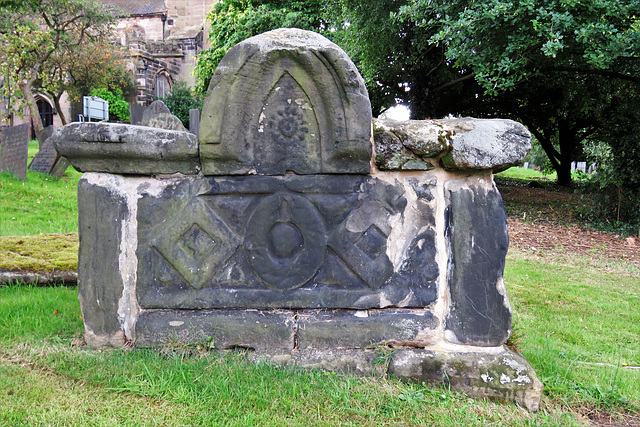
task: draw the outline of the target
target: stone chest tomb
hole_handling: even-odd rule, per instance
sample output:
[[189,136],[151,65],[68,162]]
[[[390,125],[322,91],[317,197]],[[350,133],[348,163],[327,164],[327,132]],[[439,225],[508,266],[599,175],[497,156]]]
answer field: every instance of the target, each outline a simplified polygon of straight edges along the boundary
[[[85,172],[79,187],[80,242],[79,291],[88,343],[93,346],[114,345],[157,346],[169,343],[210,343],[218,349],[247,349],[254,358],[288,364],[368,374],[382,370],[407,379],[432,382],[446,381],[475,395],[515,401],[535,411],[542,387],[526,360],[504,347],[511,330],[511,311],[502,276],[508,243],[506,215],[491,173],[521,163],[530,147],[528,131],[517,123],[504,120],[458,119],[398,122],[372,119],[369,99],[362,79],[350,59],[335,45],[315,33],[289,29],[272,31],[242,42],[229,51],[213,75],[203,110],[199,138],[185,131],[106,123],[75,123],[55,131],[55,147],[78,169]],[[387,364],[378,363],[382,347],[396,348]]]

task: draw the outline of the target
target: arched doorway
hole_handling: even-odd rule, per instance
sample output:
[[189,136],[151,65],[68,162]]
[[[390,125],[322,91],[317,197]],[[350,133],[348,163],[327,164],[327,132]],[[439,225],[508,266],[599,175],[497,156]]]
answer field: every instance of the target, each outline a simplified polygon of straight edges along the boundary
[[156,75],[155,90],[155,96],[158,98],[162,98],[166,97],[169,93],[170,89],[170,81],[168,77],[165,73],[160,73]]
[[37,105],[41,120],[42,120],[43,128],[45,128],[48,126],[53,125],[54,121],[54,111],[51,105],[45,99],[40,99],[37,101]]

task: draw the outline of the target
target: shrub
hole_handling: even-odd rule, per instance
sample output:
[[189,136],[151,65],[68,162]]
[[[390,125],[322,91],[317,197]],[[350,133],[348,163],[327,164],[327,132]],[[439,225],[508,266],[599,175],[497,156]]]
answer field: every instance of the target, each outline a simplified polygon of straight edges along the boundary
[[93,89],[90,93],[91,96],[96,96],[106,100],[109,104],[109,116],[111,120],[128,121],[130,120],[129,109],[129,105],[123,96],[123,92],[120,88],[116,87],[114,88],[103,88]]
[[189,110],[194,109],[202,110],[203,101],[200,97],[193,94],[192,90],[188,87],[186,83],[182,81],[178,81],[173,86],[167,96],[163,98],[155,98],[164,102],[171,112],[171,113],[179,118],[187,129],[189,129],[190,123],[189,114]]

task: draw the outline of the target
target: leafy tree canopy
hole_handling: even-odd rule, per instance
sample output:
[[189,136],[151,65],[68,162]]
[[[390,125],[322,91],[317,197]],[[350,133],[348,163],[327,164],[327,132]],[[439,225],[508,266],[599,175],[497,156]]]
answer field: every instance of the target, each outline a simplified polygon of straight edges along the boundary
[[209,40],[211,47],[201,53],[198,57],[195,73],[198,79],[196,90],[202,94],[206,93],[211,77],[217,66],[228,50],[236,44],[252,36],[277,28],[292,27],[317,31],[321,30],[323,4],[322,0],[293,1],[279,0],[224,0],[215,4],[207,19],[211,26],[209,30]]
[[74,66],[74,55],[94,42],[94,48],[110,36],[115,23],[115,18],[98,0],[41,0],[35,1],[13,2],[12,7],[0,8],[0,74],[4,77],[1,90],[4,95],[12,100],[12,106],[17,110],[26,105],[30,110],[35,132],[43,129],[35,101],[34,92],[36,88],[46,92],[57,90],[56,86],[63,80],[52,78],[55,67],[61,65],[68,70]]
[[[540,141],[558,174],[560,184],[570,184],[570,164],[587,138],[602,137],[604,125],[617,120],[618,96],[633,97],[638,96],[640,37],[640,3],[636,0],[413,0],[384,0],[372,8],[366,0],[335,0],[340,14],[352,23],[342,34],[348,52],[357,52],[362,72],[372,76],[376,84],[369,84],[369,92],[384,91],[410,104],[414,118],[450,113],[471,114],[482,117],[506,116],[524,122]],[[410,88],[406,95],[399,94],[396,88],[402,86]],[[385,31],[376,38],[375,28]]]
[[627,108],[627,104],[638,105],[640,100],[640,2],[636,0],[430,0],[318,0],[303,2],[225,0],[216,6],[210,16],[212,48],[199,59],[197,73],[201,83],[199,90],[204,91],[217,64],[229,48],[243,39],[276,27],[293,26],[321,31],[345,49],[357,64],[366,81],[375,115],[398,102],[409,104],[413,118],[441,117],[448,114],[514,118],[526,124],[542,145],[558,175],[558,183],[570,184],[570,163],[581,154],[583,142],[592,139],[601,139],[615,145],[614,130],[622,126],[622,111],[640,121],[640,108]]

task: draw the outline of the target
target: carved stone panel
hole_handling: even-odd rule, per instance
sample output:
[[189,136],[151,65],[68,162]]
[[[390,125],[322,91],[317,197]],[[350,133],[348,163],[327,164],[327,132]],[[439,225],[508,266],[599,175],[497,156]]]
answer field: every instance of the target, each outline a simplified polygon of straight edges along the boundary
[[391,218],[402,218],[407,203],[402,185],[394,185],[369,177],[343,176],[302,176],[289,175],[281,177],[245,176],[185,180],[168,187],[160,194],[143,194],[138,205],[138,299],[141,307],[187,309],[221,308],[367,308],[391,306],[424,307],[436,300],[438,268],[435,259],[434,218],[429,205],[422,206],[418,221],[424,224],[423,231],[404,246],[394,265],[390,256]]
[[199,136],[202,144],[200,150],[204,175],[239,175],[250,173],[277,175],[292,171],[299,174],[334,173],[367,174],[370,169],[371,147],[370,139],[371,123],[370,104],[363,81],[352,62],[339,47],[316,33],[295,29],[279,29],[246,40],[232,48],[223,59],[212,78],[203,109]]

